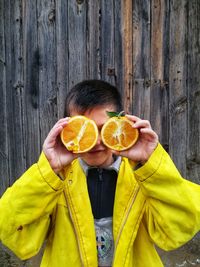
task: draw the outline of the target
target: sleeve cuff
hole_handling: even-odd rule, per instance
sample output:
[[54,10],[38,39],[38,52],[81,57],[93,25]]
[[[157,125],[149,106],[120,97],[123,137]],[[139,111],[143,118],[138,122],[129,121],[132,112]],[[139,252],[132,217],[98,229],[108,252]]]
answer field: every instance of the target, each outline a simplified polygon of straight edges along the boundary
[[63,189],[63,184],[62,180],[58,177],[52,169],[44,153],[42,152],[39,159],[37,164],[38,166],[38,168],[43,178],[50,187],[52,187],[55,191]]
[[148,160],[144,165],[139,168],[134,172],[137,179],[141,182],[145,181],[147,179],[153,175],[158,169],[161,163],[163,155],[164,150],[160,143],[159,143],[155,150],[152,154]]

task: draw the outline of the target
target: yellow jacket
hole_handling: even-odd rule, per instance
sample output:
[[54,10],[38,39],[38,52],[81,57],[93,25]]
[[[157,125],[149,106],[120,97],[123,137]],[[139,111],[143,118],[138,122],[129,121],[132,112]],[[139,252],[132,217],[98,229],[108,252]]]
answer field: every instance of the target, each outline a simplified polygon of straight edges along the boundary
[[[12,187],[8,189],[0,200],[0,240],[14,252],[20,259],[27,259],[37,254],[46,238],[46,245],[41,267],[59,267],[68,266],[72,267],[87,266],[94,267],[98,266],[94,223],[87,188],[86,178],[79,164],[78,160],[74,160],[71,165],[66,168],[62,174],[64,178],[63,182],[52,170],[43,152],[38,162],[28,169],[24,174]],[[175,249],[191,239],[200,228],[200,186],[182,178],[168,155],[160,144],[156,149],[146,164],[133,172],[133,165],[124,157],[120,167],[117,183],[115,198],[113,220],[113,232],[115,247],[113,267],[156,267],[163,266],[153,244],[155,244],[165,250]]]

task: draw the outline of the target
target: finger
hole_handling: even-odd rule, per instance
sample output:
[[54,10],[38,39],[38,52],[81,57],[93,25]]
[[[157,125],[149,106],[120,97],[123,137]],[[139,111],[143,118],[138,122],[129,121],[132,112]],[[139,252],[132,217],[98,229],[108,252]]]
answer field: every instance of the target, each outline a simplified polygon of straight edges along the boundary
[[57,138],[63,129],[63,126],[61,125],[53,128],[52,129],[48,135],[45,140],[44,145],[49,146],[47,147],[54,145],[56,141]]
[[59,135],[62,130],[62,127],[60,126],[58,127],[53,130],[51,130],[51,131],[47,136],[44,142],[44,146],[50,147],[54,145],[58,135]]
[[149,121],[147,120],[142,120],[135,122],[134,127],[135,128],[150,128],[151,130],[151,125]]
[[127,150],[119,151],[115,150],[111,150],[113,151],[111,152],[117,156],[123,156],[127,154],[128,148]]
[[56,129],[59,127],[64,127],[68,124],[69,120],[69,118],[66,118],[59,120],[53,127],[50,131],[49,134],[50,134]]
[[66,125],[68,124],[70,117],[65,117],[67,118],[63,118],[58,121],[53,127],[50,131],[46,138],[44,142],[44,146],[46,146],[50,147],[54,145],[58,136]]
[[64,127],[64,125],[58,125],[58,126],[52,129],[49,135],[50,138],[55,139],[56,139],[59,134],[60,134]]
[[142,120],[138,117],[134,115],[130,115],[126,114],[125,116],[130,120],[134,122],[135,122]]
[[111,152],[116,155],[119,155],[120,151],[114,150],[115,149],[111,149]]
[[129,152],[129,148],[128,150],[118,151],[112,150],[112,153],[117,156],[124,157],[128,158]]
[[145,134],[147,134],[149,137],[157,140],[158,138],[158,136],[152,129],[148,128],[141,128],[140,131],[140,133]]
[[63,118],[56,122],[56,123],[53,127],[53,128],[56,127],[60,125],[67,124],[69,121],[70,117],[65,117],[67,118]]
[[121,156],[121,151],[113,150],[111,150],[113,154],[117,156]]

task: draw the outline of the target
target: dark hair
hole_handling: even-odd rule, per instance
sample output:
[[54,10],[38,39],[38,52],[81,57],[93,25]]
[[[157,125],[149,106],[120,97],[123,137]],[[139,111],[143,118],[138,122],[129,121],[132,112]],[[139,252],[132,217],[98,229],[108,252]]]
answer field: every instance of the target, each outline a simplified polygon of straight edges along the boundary
[[100,80],[85,80],[75,85],[68,93],[66,98],[65,107],[65,116],[69,116],[70,114],[71,109],[74,109],[78,112],[84,114],[85,111],[93,108],[99,106],[101,106],[109,104],[114,105],[115,109],[116,108],[115,112],[120,112],[122,109],[122,103],[121,96],[117,88],[107,82]]

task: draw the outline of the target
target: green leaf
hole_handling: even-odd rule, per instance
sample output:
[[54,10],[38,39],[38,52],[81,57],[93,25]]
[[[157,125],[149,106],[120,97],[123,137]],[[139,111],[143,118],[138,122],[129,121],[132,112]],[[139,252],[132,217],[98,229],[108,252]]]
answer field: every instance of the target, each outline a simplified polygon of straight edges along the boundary
[[124,111],[118,112],[120,113],[116,112],[106,111],[107,114],[110,118],[115,117],[121,117],[125,116],[125,112]]

